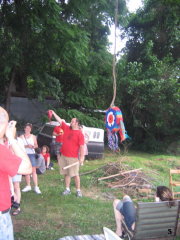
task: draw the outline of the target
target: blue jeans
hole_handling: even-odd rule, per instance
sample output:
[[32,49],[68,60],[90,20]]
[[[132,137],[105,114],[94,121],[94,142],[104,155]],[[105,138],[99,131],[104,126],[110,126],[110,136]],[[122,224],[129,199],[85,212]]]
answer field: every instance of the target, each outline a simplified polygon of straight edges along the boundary
[[0,214],[0,240],[14,240],[13,227],[11,217],[9,212],[8,212],[4,214]]
[[124,217],[124,219],[126,224],[129,229],[129,230],[133,230],[131,228],[133,223],[135,222],[136,216],[136,210],[132,201],[130,197],[129,196],[125,196],[121,202],[120,200],[116,208]]

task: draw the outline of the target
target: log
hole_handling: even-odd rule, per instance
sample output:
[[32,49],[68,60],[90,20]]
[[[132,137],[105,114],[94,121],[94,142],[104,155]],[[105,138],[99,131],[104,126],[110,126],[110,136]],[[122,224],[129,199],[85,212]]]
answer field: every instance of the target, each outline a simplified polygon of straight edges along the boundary
[[127,186],[134,181],[138,174],[138,173],[135,174],[137,175],[133,177],[129,182],[122,185],[117,185],[111,187],[113,188],[119,188]]
[[81,176],[85,175],[90,174],[98,170],[105,168],[107,165],[105,165],[103,166],[90,171],[82,173],[79,175]]
[[98,178],[98,181],[106,179],[108,179],[118,176],[133,172],[141,171],[143,169],[141,168],[137,169],[127,171],[121,172],[117,174],[112,175],[104,177]]

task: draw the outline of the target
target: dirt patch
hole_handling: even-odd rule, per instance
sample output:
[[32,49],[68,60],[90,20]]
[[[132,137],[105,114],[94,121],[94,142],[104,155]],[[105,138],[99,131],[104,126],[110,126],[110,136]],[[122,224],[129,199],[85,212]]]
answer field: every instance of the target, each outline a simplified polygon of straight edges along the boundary
[[[29,227],[30,227],[34,229],[39,230],[46,227],[49,223],[46,221],[36,222],[38,221],[32,221],[25,219],[21,219],[13,218],[12,221],[13,219],[13,224],[14,232],[22,232],[24,228]],[[57,219],[53,219],[53,222],[51,224],[51,228],[58,229],[62,228],[64,225],[64,224],[61,220]]]
[[26,227],[30,227],[29,226],[33,227],[35,224],[32,223],[32,221],[26,219],[22,219],[12,218],[13,224],[14,232],[22,232],[22,229]]
[[110,200],[115,199],[115,197],[112,193],[104,192],[105,193],[100,192],[98,188],[95,185],[93,188],[92,186],[90,190],[88,189],[83,189],[83,195],[90,198],[94,199],[105,200]]

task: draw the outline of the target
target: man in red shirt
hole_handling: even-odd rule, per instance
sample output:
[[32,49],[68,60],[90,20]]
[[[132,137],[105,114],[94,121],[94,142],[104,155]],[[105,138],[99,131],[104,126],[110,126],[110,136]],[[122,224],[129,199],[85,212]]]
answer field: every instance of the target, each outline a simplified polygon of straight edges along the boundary
[[[84,159],[84,137],[79,127],[80,127],[79,121],[76,117],[71,120],[70,126],[63,121],[53,110],[52,114],[59,123],[64,132],[63,139],[63,144],[61,149],[60,164],[60,173],[65,176],[65,184],[66,188],[64,192],[61,194],[66,195],[71,194],[70,187],[71,178],[74,177],[76,188],[77,193],[77,197],[82,197],[82,194],[80,188],[79,166],[79,165],[83,163]],[[72,164],[75,163],[79,163],[67,169],[62,169],[65,167]]]
[[[0,239],[7,240],[14,240],[13,232],[13,228],[11,219],[9,211],[11,206],[11,194],[10,189],[9,176],[13,176],[17,174],[17,173],[22,174],[28,174],[32,172],[32,169],[30,161],[26,154],[23,151],[14,138],[16,130],[15,126],[17,122],[13,121],[8,123],[9,118],[7,112],[0,106]],[[4,145],[4,137],[6,135],[7,139],[13,150],[14,154]]]
[[60,125],[58,126],[56,126],[53,131],[53,136],[57,137],[56,138],[56,142],[55,151],[57,158],[59,166],[60,164],[60,154],[63,141],[63,136],[64,132]]

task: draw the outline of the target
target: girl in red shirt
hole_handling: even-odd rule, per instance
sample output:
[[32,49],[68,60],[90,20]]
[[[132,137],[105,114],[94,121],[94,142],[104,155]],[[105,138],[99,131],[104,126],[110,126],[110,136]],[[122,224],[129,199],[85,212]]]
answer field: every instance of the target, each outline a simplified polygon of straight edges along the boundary
[[53,163],[50,162],[50,158],[49,147],[47,145],[43,145],[41,149],[41,153],[45,160],[46,169],[51,169],[52,170]]

